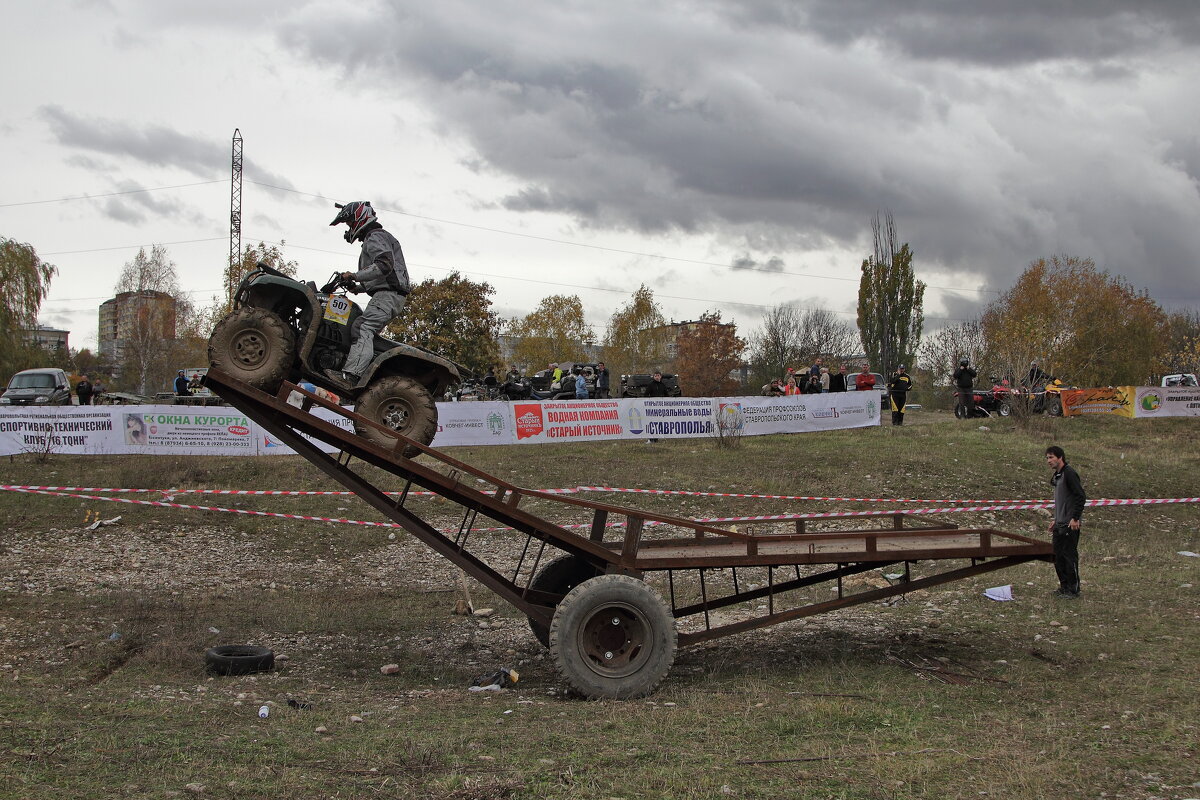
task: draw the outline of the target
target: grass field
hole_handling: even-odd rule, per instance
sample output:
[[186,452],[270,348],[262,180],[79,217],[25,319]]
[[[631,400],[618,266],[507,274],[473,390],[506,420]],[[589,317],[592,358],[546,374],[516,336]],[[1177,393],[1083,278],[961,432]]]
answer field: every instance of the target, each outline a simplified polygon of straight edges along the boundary
[[[488,618],[452,616],[458,573],[405,534],[384,529],[1,492],[0,508],[0,798],[295,797],[570,798],[1200,798],[1200,560],[1178,552],[1200,552],[1200,507],[1190,504],[1088,509],[1081,547],[1084,598],[1076,602],[1053,600],[1053,566],[1040,562],[922,592],[894,605],[874,603],[682,649],[666,682],[652,697],[634,701],[584,701],[570,697],[520,614],[472,584],[473,605],[496,607]],[[590,485],[770,494],[1011,500],[1049,497],[1044,445],[1062,444],[1092,498],[1196,497],[1200,464],[1196,421],[1103,419],[954,421],[948,414],[910,413],[911,426],[745,439],[730,449],[708,440],[456,449],[452,455],[521,485],[535,487]],[[51,457],[46,464],[27,456],[0,460],[0,483],[131,488],[335,489],[328,478],[299,458]],[[597,495],[594,499],[694,517],[863,509],[865,504],[641,495]],[[353,497],[193,497],[182,502],[366,520],[381,518]],[[287,657],[272,673],[232,678],[205,674],[203,650],[217,643],[259,643]],[[945,521],[1043,536],[1048,517],[1040,511],[959,513]],[[520,669],[520,683],[500,693],[469,693],[471,677],[504,665]],[[455,527],[459,519],[448,504],[425,500],[428,519]],[[983,588],[1012,583],[1015,601],[1000,604],[982,597]],[[921,666],[971,676],[953,684]],[[488,545],[502,551],[520,546],[496,533]],[[121,522],[87,530],[95,516]]]

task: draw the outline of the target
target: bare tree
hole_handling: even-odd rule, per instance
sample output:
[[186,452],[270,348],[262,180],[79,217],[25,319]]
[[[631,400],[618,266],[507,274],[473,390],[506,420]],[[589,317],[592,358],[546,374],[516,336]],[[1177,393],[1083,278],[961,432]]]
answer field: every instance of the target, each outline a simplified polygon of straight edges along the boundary
[[783,305],[770,310],[761,328],[751,338],[750,359],[753,386],[783,375],[788,366],[806,365],[818,356],[832,358],[844,357],[857,349],[857,334],[853,326],[839,319],[833,312],[821,307],[803,310],[791,305]]

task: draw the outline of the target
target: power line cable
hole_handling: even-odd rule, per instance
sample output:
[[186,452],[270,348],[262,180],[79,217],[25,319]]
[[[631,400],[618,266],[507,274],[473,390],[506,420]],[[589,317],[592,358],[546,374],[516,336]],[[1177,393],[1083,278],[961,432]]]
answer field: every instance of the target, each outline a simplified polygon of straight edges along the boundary
[[70,196],[66,197],[43,200],[6,203],[0,203],[0,208],[47,204],[84,200],[90,200],[102,198],[157,191],[194,187],[227,182],[223,180],[213,180],[208,181],[168,186],[143,188],[89,195]]

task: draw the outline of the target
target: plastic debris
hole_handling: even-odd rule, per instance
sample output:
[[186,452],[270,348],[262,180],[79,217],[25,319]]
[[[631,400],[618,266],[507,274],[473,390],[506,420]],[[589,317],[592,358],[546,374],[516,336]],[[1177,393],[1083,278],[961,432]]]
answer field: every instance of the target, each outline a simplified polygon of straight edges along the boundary
[[1177,551],[1177,555],[1188,557],[1200,557],[1200,554],[1190,551]]
[[472,684],[469,691],[496,691],[507,687],[518,682],[519,678],[518,671],[510,667],[503,667],[494,672],[478,676],[472,679]]
[[269,717],[270,709],[268,705],[262,705],[258,710],[258,714],[259,718],[265,719]]
[[1012,588],[1010,584],[1002,586],[989,588],[984,591],[985,597],[995,601],[1013,601]]
[[102,520],[98,519],[87,527],[88,530],[95,530],[102,526],[107,526],[119,523],[122,518],[121,516],[117,516],[107,520]]

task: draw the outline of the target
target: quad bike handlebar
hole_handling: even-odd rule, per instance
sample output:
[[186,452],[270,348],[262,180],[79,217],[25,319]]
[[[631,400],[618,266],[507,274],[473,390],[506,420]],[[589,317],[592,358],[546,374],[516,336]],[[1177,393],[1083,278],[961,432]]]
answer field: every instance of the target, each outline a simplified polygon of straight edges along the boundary
[[329,294],[341,289],[345,289],[351,292],[357,293],[361,291],[361,287],[355,280],[342,278],[342,272],[335,272],[326,283],[317,291],[321,294]]

